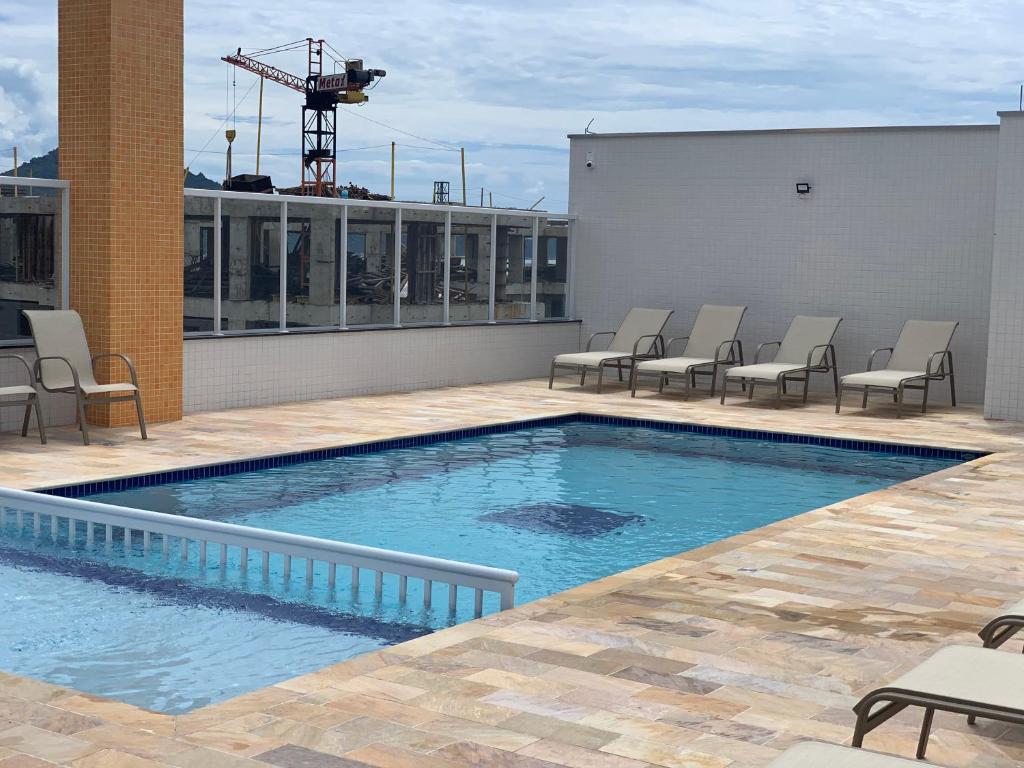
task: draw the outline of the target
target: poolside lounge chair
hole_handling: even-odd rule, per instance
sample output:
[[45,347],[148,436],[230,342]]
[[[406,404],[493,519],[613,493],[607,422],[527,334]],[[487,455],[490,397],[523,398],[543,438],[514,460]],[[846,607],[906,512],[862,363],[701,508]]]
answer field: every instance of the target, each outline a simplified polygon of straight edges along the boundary
[[[894,347],[874,349],[869,358],[867,371],[843,376],[836,397],[835,413],[839,413],[843,389],[863,388],[862,408],[866,408],[870,388],[890,391],[897,406],[897,417],[901,416],[905,389],[923,389],[921,412],[926,412],[930,382],[949,379],[951,404],[956,405],[952,352],[947,348],[959,323],[950,321],[929,321],[909,320],[905,324]],[[889,352],[890,356],[885,369],[872,370],[875,356],[880,352]]]
[[920,768],[921,763],[907,759],[848,747],[816,742],[802,742],[791,747],[768,764],[767,768]]
[[1024,655],[1003,653],[987,648],[953,645],[941,649],[919,665],[888,685],[868,693],[854,708],[857,718],[852,745],[860,748],[865,735],[910,705],[924,708],[924,717],[916,755],[920,759],[924,759],[935,710],[967,715],[969,723],[973,723],[977,717],[1024,725]]
[[[787,393],[787,384],[791,381],[803,382],[803,402],[807,401],[810,373],[832,373],[835,389],[838,393],[838,379],[835,350],[832,342],[842,318],[828,317],[795,316],[782,341],[765,342],[759,345],[752,365],[742,365],[728,369],[725,374],[720,402],[724,405],[729,379],[737,379],[749,384],[748,399],[753,397],[755,385],[759,382],[766,382],[775,385],[775,408],[780,407],[782,395]],[[772,362],[761,363],[760,359],[763,349],[778,345],[778,350]]]
[[[622,382],[623,365],[628,364],[631,373],[637,361],[656,358],[664,355],[664,344],[662,332],[673,310],[633,308],[629,312],[617,331],[605,331],[592,334],[583,352],[560,354],[552,360],[549,379],[549,390],[553,385],[556,368],[567,368],[580,373],[580,386],[584,384],[588,369],[596,369],[598,373],[598,393],[601,389],[605,366],[617,366],[619,378]],[[594,338],[605,335],[612,336],[608,349],[603,351],[590,351]]]
[[743,364],[742,342],[736,337],[746,306],[728,306],[702,305],[689,336],[669,339],[665,346],[666,355],[674,342],[686,342],[681,356],[641,361],[634,367],[631,382],[631,395],[635,397],[639,376],[658,376],[660,393],[673,377],[682,379],[685,399],[689,397],[691,387],[696,387],[696,376],[701,375],[711,375],[710,396],[715,396],[719,366]]
[[25,369],[27,375],[28,383],[24,385],[12,385],[0,387],[0,398],[13,397],[20,398],[15,400],[0,399],[0,407],[17,406],[25,406],[25,410],[21,435],[26,437],[32,412],[35,411],[36,419],[41,443],[45,445],[47,441],[39,401],[38,392],[33,383],[32,371],[25,359],[19,355],[0,355],[0,360],[17,360]]
[[[76,399],[78,418],[84,444],[89,445],[88,425],[85,414],[85,405],[130,401],[134,400],[142,439],[147,439],[147,433],[136,372],[132,361],[125,355],[118,353],[91,355],[80,316],[74,310],[24,310],[24,314],[29,322],[38,357],[35,363],[34,372],[37,381],[47,392],[73,394]],[[93,367],[96,361],[108,358],[119,358],[127,365],[131,383],[100,384],[96,381]]]
[[987,648],[998,648],[1016,634],[1024,628],[1024,600],[1021,600],[988,623],[978,634]]

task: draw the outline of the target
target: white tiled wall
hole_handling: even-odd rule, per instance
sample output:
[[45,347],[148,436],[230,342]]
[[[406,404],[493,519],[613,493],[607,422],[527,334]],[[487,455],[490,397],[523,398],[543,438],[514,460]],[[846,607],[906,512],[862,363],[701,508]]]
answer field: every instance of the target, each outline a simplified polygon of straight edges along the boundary
[[995,234],[991,291],[991,320],[989,338],[989,361],[984,413],[990,418],[1024,420],[1024,113],[1001,113],[998,154],[999,158],[995,220]]
[[184,408],[188,412],[284,402],[515,379],[546,375],[553,355],[579,348],[579,323],[552,323],[389,330],[361,332],[276,335],[185,340],[184,365]]
[[[702,302],[749,305],[741,335],[750,358],[759,341],[779,339],[794,313],[844,316],[837,340],[841,371],[862,369],[872,348],[892,345],[905,319],[955,319],[962,322],[953,346],[959,372],[958,393],[965,402],[982,401],[987,348],[998,127],[975,127],[752,132],[572,138],[570,210],[577,214],[577,316],[584,320],[584,333],[614,328],[631,305],[676,309],[669,331],[684,336]],[[795,182],[810,182],[811,194],[798,197]],[[592,152],[593,168],[585,167],[587,152]]]

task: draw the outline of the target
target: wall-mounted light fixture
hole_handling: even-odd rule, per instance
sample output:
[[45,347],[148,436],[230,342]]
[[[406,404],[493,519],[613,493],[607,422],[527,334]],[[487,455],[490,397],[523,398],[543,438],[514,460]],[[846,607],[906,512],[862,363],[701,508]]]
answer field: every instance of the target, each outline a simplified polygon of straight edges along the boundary
[[594,168],[594,151],[587,151],[585,158],[585,164],[587,168]]
[[812,188],[810,183],[806,182],[797,182],[795,185],[796,191],[798,195],[806,195],[810,193]]

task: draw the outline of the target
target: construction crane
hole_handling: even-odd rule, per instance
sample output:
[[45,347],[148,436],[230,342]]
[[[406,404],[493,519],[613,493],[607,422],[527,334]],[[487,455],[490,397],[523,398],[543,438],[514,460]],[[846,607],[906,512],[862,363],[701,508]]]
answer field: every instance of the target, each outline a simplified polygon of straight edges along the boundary
[[[239,47],[235,53],[222,57],[223,61],[304,94],[305,98],[302,108],[302,148],[301,193],[305,195],[336,196],[336,111],[339,104],[361,104],[369,100],[363,90],[377,78],[385,77],[386,71],[378,69],[364,69],[362,60],[339,60],[329,56],[335,63],[343,65],[343,71],[324,73],[324,49],[330,46],[322,39],[307,38],[308,58],[308,75],[304,78],[291,74],[256,58],[261,52],[245,56]],[[266,52],[277,52],[290,48],[283,46]]]

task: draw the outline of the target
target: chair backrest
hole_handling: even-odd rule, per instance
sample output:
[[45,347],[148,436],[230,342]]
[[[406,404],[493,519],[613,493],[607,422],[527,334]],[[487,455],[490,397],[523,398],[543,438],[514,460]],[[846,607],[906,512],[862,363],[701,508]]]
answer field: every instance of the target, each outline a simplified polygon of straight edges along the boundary
[[699,358],[714,358],[720,345],[724,342],[735,339],[742,319],[747,308],[743,306],[729,306],[703,305],[699,311],[683,353],[684,357]]
[[908,320],[903,327],[886,367],[892,370],[915,371],[926,371],[929,358],[932,354],[946,350],[958,325],[957,321],[930,321]]
[[[92,361],[81,318],[77,312],[72,310],[24,310],[23,313],[29,322],[37,355],[41,357],[53,356],[66,358],[78,373],[80,384],[89,385],[96,383],[92,367]],[[74,387],[74,380],[68,366],[60,361],[42,361],[40,368],[41,382],[45,388],[53,390]]]
[[[642,336],[661,334],[673,310],[638,308],[632,308],[616,332],[609,347],[610,351],[625,353],[632,353],[635,345]],[[645,355],[655,341],[651,339],[642,344],[638,352]]]
[[[815,346],[831,344],[842,318],[837,317],[795,316],[783,339],[774,362],[792,364],[807,364],[808,354]],[[818,349],[809,363],[813,366],[822,365],[825,349]]]

